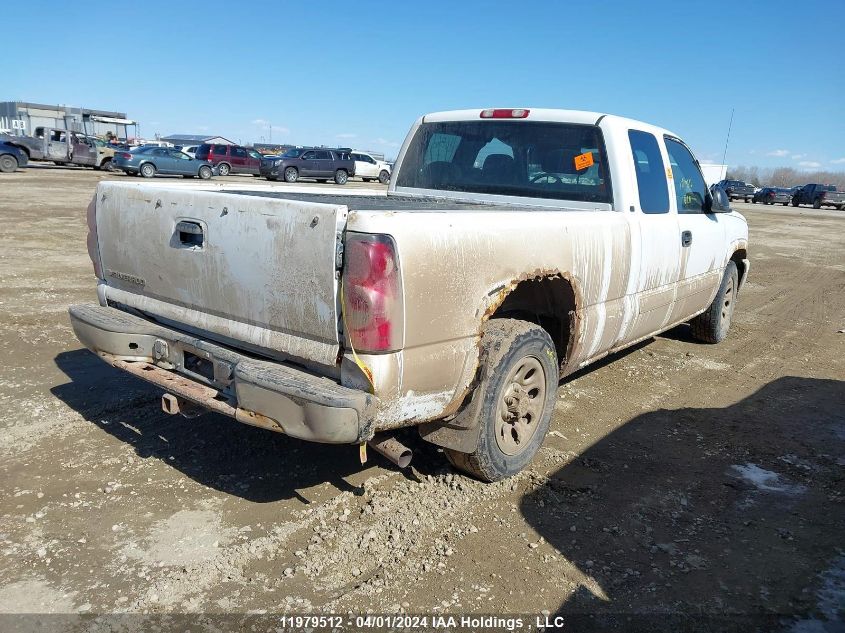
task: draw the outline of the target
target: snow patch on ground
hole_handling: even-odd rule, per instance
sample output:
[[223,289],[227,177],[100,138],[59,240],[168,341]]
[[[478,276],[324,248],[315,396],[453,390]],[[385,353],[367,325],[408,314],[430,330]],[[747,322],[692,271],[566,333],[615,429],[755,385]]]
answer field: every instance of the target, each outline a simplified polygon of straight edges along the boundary
[[732,468],[741,478],[754,486],[760,491],[781,493],[786,494],[798,494],[803,493],[806,489],[804,486],[791,483],[784,477],[772,471],[765,470],[752,463],[747,463],[743,465],[733,465]]

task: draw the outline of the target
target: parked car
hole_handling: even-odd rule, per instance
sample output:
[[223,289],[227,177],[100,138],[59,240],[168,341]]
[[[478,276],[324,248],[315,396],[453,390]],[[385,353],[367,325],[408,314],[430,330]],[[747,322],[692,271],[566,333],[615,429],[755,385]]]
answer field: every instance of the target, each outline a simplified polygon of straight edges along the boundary
[[358,151],[354,151],[350,154],[355,162],[355,176],[360,177],[365,182],[376,180],[383,184],[387,184],[390,180],[391,166],[386,162],[377,160],[369,154]]
[[114,168],[131,175],[140,175],[147,178],[151,178],[157,174],[177,175],[207,179],[211,178],[214,172],[213,167],[209,161],[193,158],[175,149],[155,146],[139,148],[131,152],[118,152],[114,159]]
[[790,189],[774,187],[765,187],[754,193],[751,203],[775,204],[775,203],[787,206],[790,202],[792,198],[792,193]]
[[401,464],[410,451],[388,434],[400,427],[418,426],[423,439],[443,447],[452,465],[486,481],[505,478],[525,468],[541,446],[555,409],[559,379],[611,354],[687,321],[696,340],[716,344],[727,337],[737,299],[748,273],[748,227],[742,215],[732,211],[721,187],[711,196],[694,155],[675,133],[614,115],[565,110],[496,109],[443,112],[417,120],[404,142],[386,197],[276,191],[218,191],[101,181],[89,208],[89,250],[97,277],[99,305],[71,306],[70,321],[79,340],[110,365],[167,390],[161,404],[167,413],[193,415],[199,406],[242,422],[310,441],[369,446]]
[[829,206],[834,207],[838,210],[845,210],[845,192],[839,192],[836,187],[832,185],[814,184],[807,184],[796,191],[792,198],[792,205],[797,207],[801,204],[808,204],[817,209],[823,206]]
[[728,196],[730,201],[737,200],[744,200],[746,203],[751,201],[755,192],[755,186],[751,184],[736,180],[723,180],[718,183]]
[[175,147],[184,153],[192,157],[192,158],[196,158],[196,152],[200,145],[190,145],[192,146]]
[[321,148],[306,148],[292,148],[280,157],[265,157],[261,163],[261,175],[270,180],[278,180],[281,176],[287,183],[293,183],[302,178],[314,179],[320,182],[326,182],[331,178],[336,184],[344,185],[350,177],[356,175],[356,164],[349,152],[344,150]]
[[0,172],[9,173],[16,171],[20,167],[26,166],[28,162],[28,156],[20,147],[4,142],[0,141]]
[[251,174],[256,176],[260,175],[260,168],[262,157],[258,152],[252,149],[236,145],[214,144],[203,144],[198,146],[195,155],[197,159],[210,161],[218,170],[219,175],[224,176],[231,174]]

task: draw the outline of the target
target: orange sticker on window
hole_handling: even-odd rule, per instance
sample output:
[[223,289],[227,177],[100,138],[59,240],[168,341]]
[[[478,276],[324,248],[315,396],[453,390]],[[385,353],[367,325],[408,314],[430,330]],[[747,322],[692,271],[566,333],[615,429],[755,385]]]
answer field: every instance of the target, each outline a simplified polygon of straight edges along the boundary
[[594,161],[592,152],[588,152],[580,154],[574,157],[574,165],[576,170],[581,170],[586,169],[590,167],[594,164]]

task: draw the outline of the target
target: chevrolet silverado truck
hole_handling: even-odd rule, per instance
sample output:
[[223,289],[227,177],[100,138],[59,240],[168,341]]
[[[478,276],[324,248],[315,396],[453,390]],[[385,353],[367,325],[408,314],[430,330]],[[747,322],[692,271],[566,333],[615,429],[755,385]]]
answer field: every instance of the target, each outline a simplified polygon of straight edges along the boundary
[[548,432],[560,379],[616,351],[686,322],[697,340],[715,344],[727,337],[737,297],[749,270],[747,225],[718,186],[710,193],[692,152],[677,135],[646,123],[599,113],[548,109],[484,109],[428,114],[415,122],[403,144],[387,194],[336,194],[231,185],[188,187],[102,181],[88,209],[88,247],[96,275],[99,304],[71,306],[70,319],[78,339],[107,363],[163,388],[163,409],[189,416],[208,409],[246,423],[311,441],[357,445],[365,458],[367,443],[401,465],[408,452],[389,435],[396,429],[415,425],[424,439],[444,448],[453,465],[483,480],[497,480],[516,473],[530,462]]
[[807,184],[795,191],[792,198],[792,205],[796,207],[802,204],[806,204],[811,205],[814,209],[818,209],[824,206],[830,206],[840,210],[845,209],[845,192],[839,192],[836,187],[832,185],[816,184]]

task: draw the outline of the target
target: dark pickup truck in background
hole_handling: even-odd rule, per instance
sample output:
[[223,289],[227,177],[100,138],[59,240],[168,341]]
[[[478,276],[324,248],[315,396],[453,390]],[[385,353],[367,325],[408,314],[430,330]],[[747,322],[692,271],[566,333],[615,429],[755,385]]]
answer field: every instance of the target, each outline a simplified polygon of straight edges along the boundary
[[722,180],[719,184],[724,190],[731,201],[738,200],[743,200],[746,202],[750,202],[755,194],[755,188],[753,185],[737,180]]
[[812,205],[813,208],[818,209],[824,206],[831,206],[839,210],[845,209],[845,192],[839,192],[836,187],[832,185],[814,184],[806,184],[795,192],[792,199],[792,204],[795,208],[802,204]]

